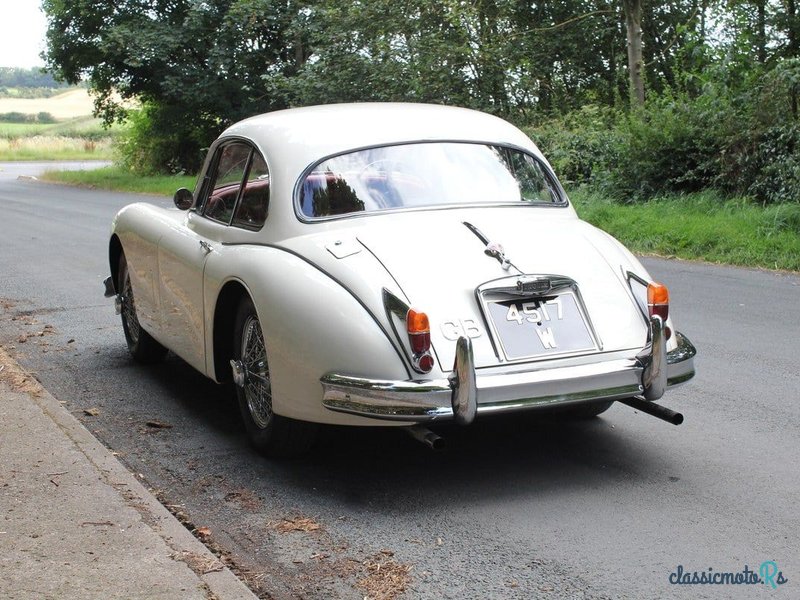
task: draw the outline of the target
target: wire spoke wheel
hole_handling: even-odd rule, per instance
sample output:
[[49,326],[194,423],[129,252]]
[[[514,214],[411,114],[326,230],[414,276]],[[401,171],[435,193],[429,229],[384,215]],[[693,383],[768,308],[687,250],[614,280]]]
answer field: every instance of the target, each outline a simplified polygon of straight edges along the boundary
[[240,302],[234,321],[231,366],[240,412],[251,443],[262,453],[269,456],[296,456],[307,451],[313,443],[317,429],[316,424],[296,420],[274,412],[272,380],[268,362],[265,334],[252,300],[245,296]]
[[122,314],[126,324],[131,341],[134,345],[138,342],[140,335],[140,325],[136,313],[135,303],[129,274],[126,271],[122,292]]
[[267,429],[272,419],[272,397],[265,345],[263,335],[258,318],[254,315],[249,315],[243,324],[241,348],[241,361],[244,366],[246,374],[243,391],[250,414],[255,424],[261,429]]
[[128,349],[135,360],[145,364],[151,364],[162,360],[167,353],[167,349],[153,338],[146,329],[142,327],[137,315],[137,309],[127,260],[123,252],[119,258],[118,281],[116,288],[118,292],[117,301]]

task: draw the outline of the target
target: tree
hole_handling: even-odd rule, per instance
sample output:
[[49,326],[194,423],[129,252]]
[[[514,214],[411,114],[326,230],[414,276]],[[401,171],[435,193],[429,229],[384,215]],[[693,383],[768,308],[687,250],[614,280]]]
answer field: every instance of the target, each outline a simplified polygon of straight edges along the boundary
[[[303,39],[291,25],[302,15],[303,5],[292,0],[279,3],[268,0],[205,0],[201,2],[186,0],[44,0],[43,6],[48,18],[46,63],[59,78],[74,83],[86,78],[96,97],[96,111],[108,123],[125,118],[134,99],[145,104],[151,125],[140,124],[146,134],[158,136],[167,132],[175,145],[174,169],[196,169],[202,159],[202,149],[227,125],[244,117],[286,106],[285,99],[271,94],[263,75],[290,75],[298,70],[304,55]],[[153,164],[141,166],[143,170],[165,169],[163,156]]]

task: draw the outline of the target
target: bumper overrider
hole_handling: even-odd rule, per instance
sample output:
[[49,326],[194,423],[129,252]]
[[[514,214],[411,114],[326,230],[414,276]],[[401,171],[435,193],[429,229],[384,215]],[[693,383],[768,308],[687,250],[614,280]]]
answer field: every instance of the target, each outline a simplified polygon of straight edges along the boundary
[[641,354],[632,358],[611,360],[589,364],[511,373],[476,374],[471,341],[466,337],[458,338],[453,370],[447,378],[428,380],[379,380],[328,373],[321,378],[323,389],[323,405],[331,410],[375,419],[419,423],[452,419],[461,424],[470,424],[477,414],[500,412],[589,401],[618,400],[636,397],[651,402],[660,398],[667,387],[687,381],[694,376],[694,359],[696,349],[686,337],[676,331],[677,348],[667,353],[663,321],[657,315],[650,318],[650,341]]

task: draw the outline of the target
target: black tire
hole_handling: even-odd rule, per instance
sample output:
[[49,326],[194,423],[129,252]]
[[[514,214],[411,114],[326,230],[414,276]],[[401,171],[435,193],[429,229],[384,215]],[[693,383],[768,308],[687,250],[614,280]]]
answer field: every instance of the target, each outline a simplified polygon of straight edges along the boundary
[[137,317],[134,297],[125,254],[121,253],[119,262],[117,291],[122,299],[121,316],[124,333],[129,351],[136,361],[143,363],[150,364],[162,361],[168,350],[142,328]]
[[269,369],[263,333],[252,299],[246,297],[239,304],[235,321],[233,351],[233,359],[243,365],[243,385],[235,385],[240,411],[251,443],[262,453],[268,456],[283,457],[297,456],[307,452],[314,443],[318,427],[317,424],[291,419],[274,414],[272,410],[272,398]]
[[570,407],[559,409],[558,415],[565,418],[580,420],[593,418],[608,410],[614,403],[614,401],[597,401],[578,404]]

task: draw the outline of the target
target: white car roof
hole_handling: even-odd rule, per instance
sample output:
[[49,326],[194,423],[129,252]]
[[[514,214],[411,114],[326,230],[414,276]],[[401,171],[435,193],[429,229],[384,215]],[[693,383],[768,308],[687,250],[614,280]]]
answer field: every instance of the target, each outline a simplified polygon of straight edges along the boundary
[[491,115],[468,109],[435,105],[404,103],[354,103],[350,104],[335,104],[283,110],[252,117],[232,125],[220,137],[238,136],[252,140],[264,152],[273,173],[296,178],[306,168],[324,157],[359,148],[395,143],[436,140],[486,142],[514,145],[526,149],[541,159],[541,154],[527,136],[510,123]]

